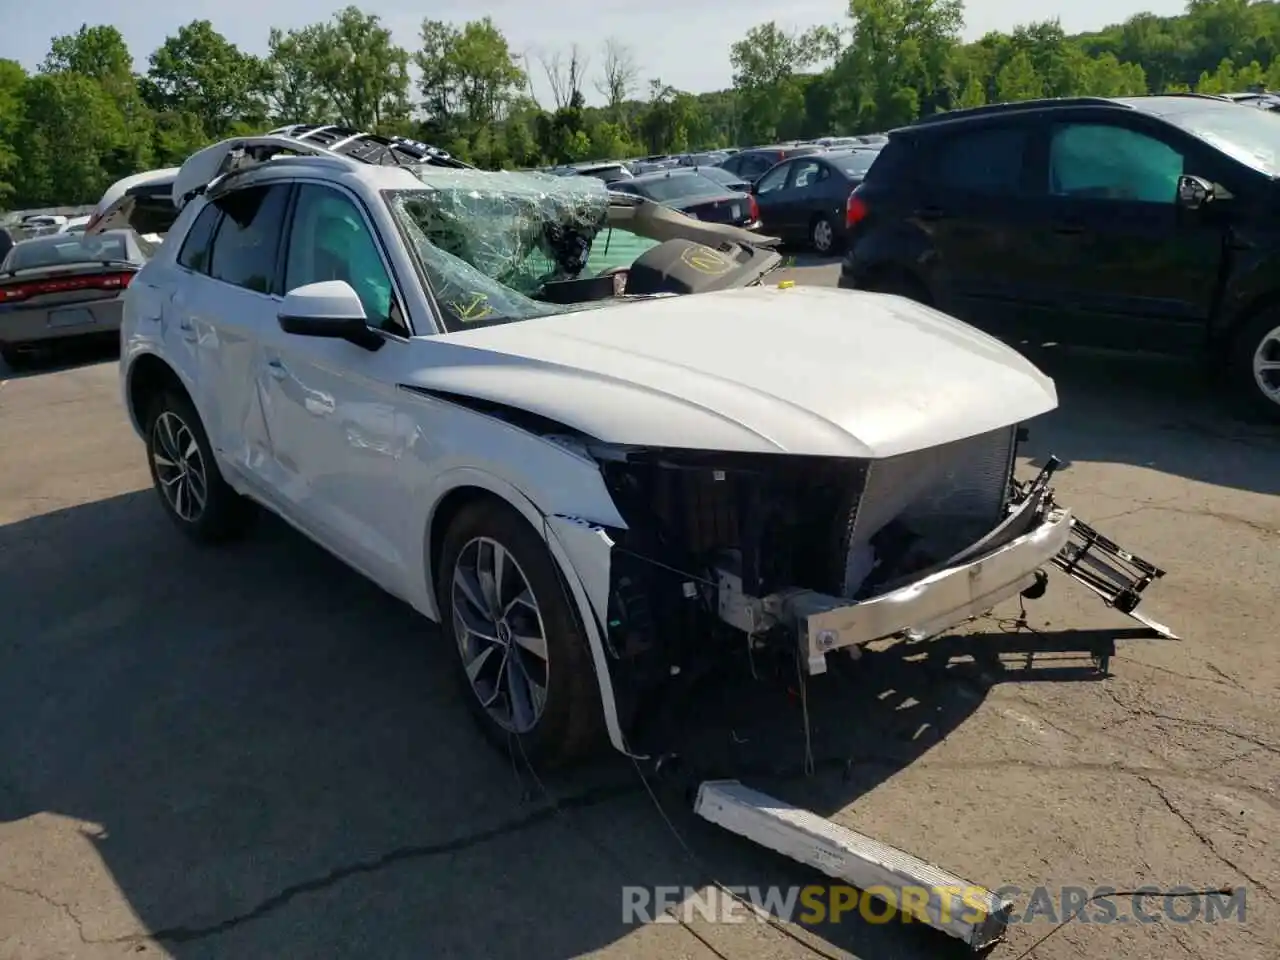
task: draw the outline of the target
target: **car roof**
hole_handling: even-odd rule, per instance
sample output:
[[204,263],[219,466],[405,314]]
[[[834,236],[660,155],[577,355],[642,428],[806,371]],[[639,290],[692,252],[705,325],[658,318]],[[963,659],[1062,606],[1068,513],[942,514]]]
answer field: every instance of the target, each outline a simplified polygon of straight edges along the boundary
[[1023,113],[1085,107],[1111,108],[1118,110],[1135,110],[1154,116],[1165,116],[1218,107],[1226,109],[1240,106],[1225,96],[1212,94],[1183,93],[1111,98],[1089,96],[1035,99],[992,104],[943,112],[922,117],[903,127],[890,131],[891,136],[933,128],[944,129],[953,125],[976,119]]

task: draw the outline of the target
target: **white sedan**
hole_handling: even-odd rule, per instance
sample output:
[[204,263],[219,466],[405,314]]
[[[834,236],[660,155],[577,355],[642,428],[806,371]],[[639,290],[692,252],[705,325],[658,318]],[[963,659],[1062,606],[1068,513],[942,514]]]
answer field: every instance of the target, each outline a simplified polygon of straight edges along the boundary
[[[693,657],[774,645],[811,673],[823,672],[829,655],[884,636],[936,634],[1014,594],[1043,591],[1043,567],[1070,556],[1079,527],[1043,482],[1022,486],[1012,480],[1019,424],[1056,407],[1054,384],[1017,352],[942,314],[899,298],[761,282],[779,258],[762,238],[614,198],[595,180],[371,162],[276,136],[220,143],[190,158],[172,180],[178,215],[166,241],[128,288],[120,366],[124,401],[147,450],[155,485],[167,514],[196,540],[218,541],[242,532],[255,504],[272,511],[440,626],[458,652],[458,674],[484,730],[542,763],[574,761],[604,742],[636,755],[632,732],[649,696]],[[1090,585],[1112,599],[1160,574],[1096,574]],[[610,263],[610,250],[628,249],[635,262]]]

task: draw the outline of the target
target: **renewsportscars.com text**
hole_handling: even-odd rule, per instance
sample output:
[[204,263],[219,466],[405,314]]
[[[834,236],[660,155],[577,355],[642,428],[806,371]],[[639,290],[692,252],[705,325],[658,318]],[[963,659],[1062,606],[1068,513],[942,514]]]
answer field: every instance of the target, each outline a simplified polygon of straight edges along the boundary
[[[622,887],[622,919],[625,924],[691,922],[697,919],[720,923],[764,922],[768,916],[803,925],[837,923],[857,918],[869,923],[920,922],[924,905],[933,902],[947,923],[952,911],[961,922],[980,923],[986,916],[989,892],[981,887],[901,888],[871,887],[864,891],[845,885],[812,885],[800,887],[757,886],[693,888],[676,886]],[[1247,889],[1205,892],[1187,886],[1145,887],[1131,893],[1117,894],[1117,887],[1042,886],[1026,889],[1010,885],[993,891],[997,897],[1014,903],[1008,924],[1059,923],[1074,917],[1073,923],[1098,924],[1124,924],[1245,922]]]

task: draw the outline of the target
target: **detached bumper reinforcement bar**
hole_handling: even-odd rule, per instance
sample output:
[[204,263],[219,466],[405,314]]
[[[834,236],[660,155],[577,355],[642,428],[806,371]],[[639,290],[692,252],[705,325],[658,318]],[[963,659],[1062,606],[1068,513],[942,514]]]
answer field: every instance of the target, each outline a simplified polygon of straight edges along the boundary
[[949,873],[910,854],[731,780],[700,783],[694,806],[695,814],[733,833],[847,883],[922,922],[963,941],[975,950],[982,950],[1003,938],[1013,905],[983,887]]

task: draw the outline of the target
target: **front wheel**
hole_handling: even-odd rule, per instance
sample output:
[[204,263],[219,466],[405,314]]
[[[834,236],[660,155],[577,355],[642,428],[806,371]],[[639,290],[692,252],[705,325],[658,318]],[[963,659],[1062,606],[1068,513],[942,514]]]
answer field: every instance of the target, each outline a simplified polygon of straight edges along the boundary
[[561,766],[593,754],[603,741],[603,719],[598,686],[588,644],[566,586],[547,546],[522,516],[507,504],[485,499],[467,506],[448,527],[435,580],[442,629],[459,654],[459,674],[468,704],[486,736],[498,746],[536,765]]
[[1234,339],[1229,360],[1229,372],[1231,380],[1241,398],[1253,412],[1273,421],[1280,421],[1280,313],[1270,312],[1245,324]]

